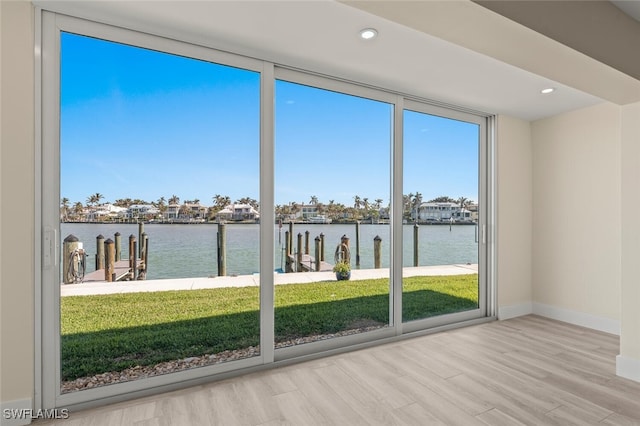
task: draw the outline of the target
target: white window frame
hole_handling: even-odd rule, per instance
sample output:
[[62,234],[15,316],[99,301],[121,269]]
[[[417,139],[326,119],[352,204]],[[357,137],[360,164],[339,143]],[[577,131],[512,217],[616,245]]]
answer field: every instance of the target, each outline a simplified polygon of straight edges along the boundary
[[[41,230],[35,237],[36,248],[42,248],[42,256],[36,260],[35,402],[36,408],[75,407],[80,408],[107,402],[113,402],[201,383],[274,366],[311,356],[334,353],[461,325],[495,319],[495,221],[494,118],[487,114],[449,106],[362,84],[335,79],[189,43],[36,9],[36,103],[41,106],[36,115],[36,170],[42,174],[36,176],[36,228]],[[275,223],[274,202],[274,88],[276,79],[284,80],[393,104],[391,156],[391,287],[389,296],[390,326],[379,330],[275,351],[273,347],[274,335],[274,279],[271,273],[260,273],[260,355],[252,358],[65,394],[60,393],[59,243],[60,157],[60,35],[61,31],[79,34],[254,71],[261,74],[260,101],[260,202],[264,208],[261,217],[263,224]],[[407,323],[402,323],[402,193],[403,166],[402,151],[403,113],[406,109],[482,124],[480,148],[480,220],[482,247],[479,261],[484,271],[481,275],[480,308],[472,312]],[[273,271],[274,234],[271,226],[260,226],[260,271]]]
[[[273,287],[273,274],[260,274],[261,353],[255,357],[158,376],[65,394],[60,393],[60,318],[59,251],[58,247],[61,238],[58,234],[59,222],[60,178],[60,33],[65,32],[78,34],[244,69],[261,73],[260,161],[261,171],[267,178],[260,180],[260,192],[261,202],[273,204],[273,179],[268,178],[272,173],[273,142],[272,109],[268,107],[273,91],[273,65],[267,62],[230,54],[190,44],[58,14],[43,12],[42,21],[42,128],[41,139],[42,163],[41,196],[43,241],[52,242],[42,251],[54,261],[42,264],[41,285],[41,300],[37,302],[42,310],[40,327],[42,361],[41,374],[42,407],[78,406],[91,401],[117,399],[145,393],[150,388],[164,388],[180,382],[194,383],[206,377],[221,376],[231,371],[246,369],[273,362],[273,352],[270,333],[262,330],[273,330],[273,295],[267,290]],[[267,232],[261,227],[260,233],[261,241],[261,268],[269,261],[270,269],[273,257],[273,232]],[[273,220],[274,213],[266,211],[263,217],[265,221]]]

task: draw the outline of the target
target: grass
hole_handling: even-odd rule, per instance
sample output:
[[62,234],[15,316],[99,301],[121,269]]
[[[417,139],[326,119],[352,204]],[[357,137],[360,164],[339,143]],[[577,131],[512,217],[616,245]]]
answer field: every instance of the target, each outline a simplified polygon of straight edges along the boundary
[[[259,345],[259,289],[255,287],[243,287],[180,291],[172,291],[65,297],[61,299],[62,355],[62,381],[111,371],[118,371],[137,365],[151,365],[166,361]],[[389,323],[389,279],[374,279],[354,281],[336,281],[276,286],[275,296],[275,342],[311,335],[331,333],[356,328],[363,323],[385,325]],[[476,308],[478,303],[477,294],[477,274],[456,276],[405,278],[403,282],[403,320],[407,321]]]

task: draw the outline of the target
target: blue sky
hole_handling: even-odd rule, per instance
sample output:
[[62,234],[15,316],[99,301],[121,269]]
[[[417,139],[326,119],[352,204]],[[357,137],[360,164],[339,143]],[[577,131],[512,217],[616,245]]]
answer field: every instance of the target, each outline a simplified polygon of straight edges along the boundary
[[[228,195],[233,201],[243,197],[259,198],[259,74],[248,71],[64,33],[62,37],[61,126],[61,196],[84,203],[89,195],[99,192],[109,201],[129,197],[152,201],[177,195],[181,200],[196,199],[209,206],[215,194]],[[279,80],[276,84],[276,204],[307,203],[314,194],[322,202],[334,201],[353,206],[353,196],[389,201],[390,154],[392,106],[384,103],[285,82]],[[425,201],[440,195],[477,199],[477,125],[405,111],[405,193],[421,192]]]

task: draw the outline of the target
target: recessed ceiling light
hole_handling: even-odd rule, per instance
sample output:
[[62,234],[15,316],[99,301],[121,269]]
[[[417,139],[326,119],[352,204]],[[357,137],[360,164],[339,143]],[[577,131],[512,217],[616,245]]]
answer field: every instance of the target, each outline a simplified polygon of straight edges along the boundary
[[374,38],[378,35],[377,30],[376,30],[372,28],[367,28],[360,31],[360,37],[365,40],[369,40]]
[[555,91],[555,89],[553,88],[544,88],[546,89],[542,89],[541,92],[543,94],[549,94]]

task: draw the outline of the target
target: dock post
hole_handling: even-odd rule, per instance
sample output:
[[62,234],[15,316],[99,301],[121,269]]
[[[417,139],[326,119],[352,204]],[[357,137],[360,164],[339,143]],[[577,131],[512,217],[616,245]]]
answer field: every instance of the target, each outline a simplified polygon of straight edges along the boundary
[[115,244],[113,240],[108,239],[104,242],[105,250],[105,265],[104,269],[105,273],[105,281],[110,282],[115,281]]
[[378,270],[381,266],[381,243],[382,239],[377,234],[374,240],[374,268]]
[[304,253],[307,255],[311,254],[310,253],[310,246],[309,248],[310,240],[310,233],[307,229],[305,232],[305,244]]
[[356,257],[355,264],[356,268],[360,269],[360,221],[356,221],[356,229],[355,233],[356,237]]
[[419,226],[416,221],[414,225],[413,232],[413,240],[414,244],[413,251],[414,267],[417,267],[419,263],[419,248],[418,250],[419,244]]
[[141,278],[139,274],[138,280],[139,279],[146,279],[146,275],[148,270],[148,259],[149,248],[148,244],[149,238],[145,233],[144,236],[144,249],[143,253],[144,257],[143,264],[143,271],[144,273]]
[[303,255],[302,248],[302,234],[298,232],[297,237],[297,257],[296,268],[296,272],[301,272],[302,270],[302,259]]
[[[70,275],[70,269],[78,270],[78,267],[76,259],[72,259],[72,255],[75,250],[79,249],[81,244],[78,239],[73,234],[69,234],[64,240],[63,245],[63,282],[66,284],[71,284],[75,282],[75,278],[72,273]],[[70,263],[73,262],[73,265]]]
[[129,280],[136,280],[137,262],[137,251],[136,238],[134,234],[129,235],[129,265],[130,273]]
[[138,225],[138,233],[139,251],[137,254],[138,257],[142,257],[142,250],[143,240],[142,235],[144,232],[144,222],[139,222]]
[[320,235],[320,262],[325,261],[325,235],[326,234],[322,233]]
[[218,276],[226,276],[226,225],[223,223],[218,223]]
[[285,231],[285,273],[287,273],[292,272],[291,261],[291,249],[290,240],[291,242],[289,231]]
[[105,261],[104,244],[105,240],[104,236],[100,234],[96,238],[96,246],[95,269],[97,270],[104,269],[105,265]]
[[320,271],[321,267],[320,255],[321,249],[320,250],[321,241],[320,237],[316,237],[315,240],[315,257],[316,261],[315,268],[316,271]]
[[290,220],[289,224],[289,228],[288,239],[289,246],[290,252],[289,250],[288,255],[292,255],[293,249],[293,220]]
[[115,260],[116,262],[121,260],[121,234],[117,231],[114,235],[115,243]]
[[145,264],[146,258],[145,259],[146,245],[148,238],[146,232],[143,232],[139,241],[140,253],[141,264],[140,265],[143,271],[144,271]]

